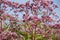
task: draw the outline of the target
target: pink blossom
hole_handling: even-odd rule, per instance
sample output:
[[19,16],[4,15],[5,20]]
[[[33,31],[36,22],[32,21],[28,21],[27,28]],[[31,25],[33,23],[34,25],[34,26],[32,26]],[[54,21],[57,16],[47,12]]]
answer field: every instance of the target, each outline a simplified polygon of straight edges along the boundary
[[33,5],[32,8],[32,10],[37,10],[38,8],[38,7]]

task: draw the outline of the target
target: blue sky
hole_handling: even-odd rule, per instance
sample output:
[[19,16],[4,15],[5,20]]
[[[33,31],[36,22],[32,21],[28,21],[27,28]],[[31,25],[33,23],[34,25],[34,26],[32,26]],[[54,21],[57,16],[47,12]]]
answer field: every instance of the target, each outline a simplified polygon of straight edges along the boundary
[[[59,8],[56,8],[55,10],[58,16],[60,16],[60,0],[53,0],[55,4],[57,4]],[[19,2],[21,4],[27,3],[25,2],[29,0],[12,0],[10,1]],[[19,14],[21,19],[22,19],[22,14]],[[33,2],[31,0],[29,1]]]
[[59,8],[55,9],[55,10],[60,17],[60,0],[54,0],[54,3],[58,5]]

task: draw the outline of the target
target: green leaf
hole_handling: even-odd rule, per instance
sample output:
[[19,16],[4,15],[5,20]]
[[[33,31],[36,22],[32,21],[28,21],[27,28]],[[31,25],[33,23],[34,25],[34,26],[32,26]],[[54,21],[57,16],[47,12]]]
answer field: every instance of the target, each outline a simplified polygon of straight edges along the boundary
[[55,35],[53,33],[51,36],[52,40],[56,40],[55,37]]
[[57,38],[57,40],[60,40],[60,33]]
[[1,13],[0,15],[1,17]]
[[43,36],[39,34],[37,34],[36,37],[37,40],[43,40]]
[[16,30],[16,32],[18,35],[18,36],[22,35],[23,36],[25,40],[28,40],[28,34],[25,32],[21,32],[18,30]]
[[28,34],[27,34],[23,37],[25,37],[25,40],[28,40]]
[[4,25],[4,31],[9,30],[9,27],[6,25]]

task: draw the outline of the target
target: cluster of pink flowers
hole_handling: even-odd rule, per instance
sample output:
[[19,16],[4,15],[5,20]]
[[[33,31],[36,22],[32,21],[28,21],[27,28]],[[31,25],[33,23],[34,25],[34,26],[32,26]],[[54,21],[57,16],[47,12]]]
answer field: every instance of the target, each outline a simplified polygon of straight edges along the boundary
[[16,33],[14,32],[13,32],[7,31],[9,32],[2,32],[0,35],[0,40],[12,40],[17,38],[18,37]]
[[[0,40],[21,40],[19,39],[24,40],[60,40],[59,38],[60,32],[60,23],[57,22],[60,21],[60,20],[55,21],[57,20],[51,17],[51,15],[52,15],[58,19],[59,17],[56,13],[55,11],[54,13],[54,9],[59,7],[55,4],[54,4],[53,0],[32,0],[32,3],[29,2],[31,1],[27,1],[25,4],[21,4],[16,2],[12,2],[8,0],[4,1],[6,0],[0,0]],[[20,12],[25,12],[25,15],[24,13],[22,19],[24,20],[19,20],[19,16],[18,18],[19,14],[19,13],[23,14]],[[9,14],[10,11],[11,11],[15,14],[13,15]],[[8,23],[5,21],[10,21]],[[7,8],[9,7],[12,9]],[[6,11],[10,10],[9,12]],[[40,15],[40,17],[37,16]],[[30,15],[31,14],[33,15]]]

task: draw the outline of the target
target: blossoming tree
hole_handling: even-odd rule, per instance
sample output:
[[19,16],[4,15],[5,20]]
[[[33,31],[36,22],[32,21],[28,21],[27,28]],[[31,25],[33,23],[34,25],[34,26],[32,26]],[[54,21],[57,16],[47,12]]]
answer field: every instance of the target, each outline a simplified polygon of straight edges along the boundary
[[[58,19],[59,17],[54,10],[55,9],[59,7],[55,4],[54,4],[53,0],[32,0],[32,3],[30,3],[30,0],[26,0],[28,1],[24,4],[21,4],[16,2],[12,2],[9,0],[0,0],[0,40],[60,40],[60,35],[59,37],[60,33],[60,19]],[[22,19],[24,20],[22,20],[18,17],[20,13],[21,15],[23,11],[25,14],[24,13]],[[11,11],[14,13],[13,15],[9,14]],[[10,22],[5,22],[8,21]]]

